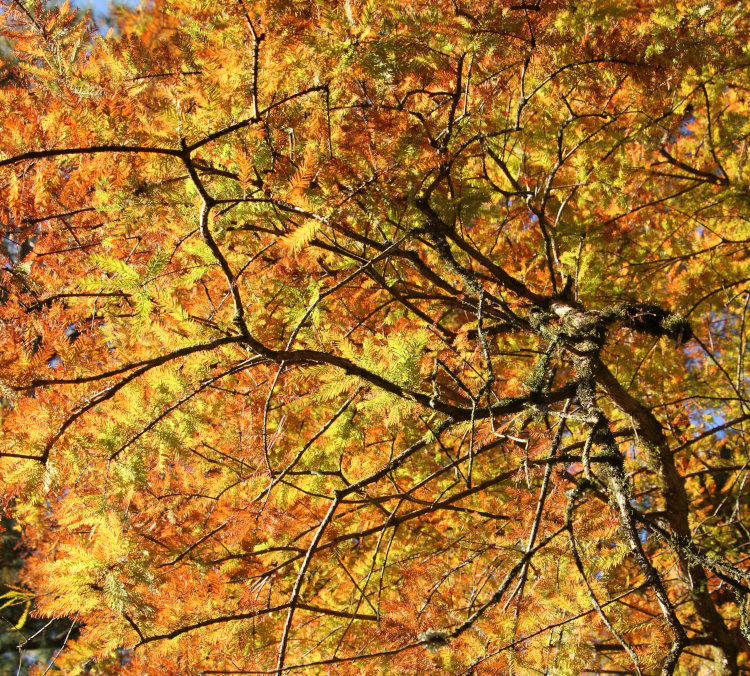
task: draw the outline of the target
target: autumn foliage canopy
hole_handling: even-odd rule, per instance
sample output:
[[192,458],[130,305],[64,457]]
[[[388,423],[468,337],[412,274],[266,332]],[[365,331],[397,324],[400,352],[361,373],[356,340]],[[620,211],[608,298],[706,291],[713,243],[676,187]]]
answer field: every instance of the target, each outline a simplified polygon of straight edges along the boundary
[[108,33],[67,5],[50,7],[38,0],[0,1],[0,405],[0,498],[7,528],[20,532],[24,565],[7,601],[70,628],[51,669],[67,674],[582,674],[738,674],[750,668],[750,452],[744,432],[750,420],[746,358],[750,296],[750,185],[748,176],[750,19],[741,1],[572,0],[154,0],[135,10],[116,10]]

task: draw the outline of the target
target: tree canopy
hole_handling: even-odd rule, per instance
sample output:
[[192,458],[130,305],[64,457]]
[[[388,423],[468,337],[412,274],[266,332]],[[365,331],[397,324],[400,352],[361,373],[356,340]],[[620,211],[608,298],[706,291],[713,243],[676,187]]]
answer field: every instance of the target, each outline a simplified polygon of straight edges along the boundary
[[71,8],[32,0],[0,0],[0,229],[0,493],[7,526],[23,537],[24,565],[5,599],[19,628],[28,612],[67,631],[52,668],[67,674],[323,674],[737,674],[750,667],[750,555],[747,343],[750,296],[750,184],[748,178],[750,19],[742,2],[570,0],[154,0],[137,9],[119,9],[106,36]]

